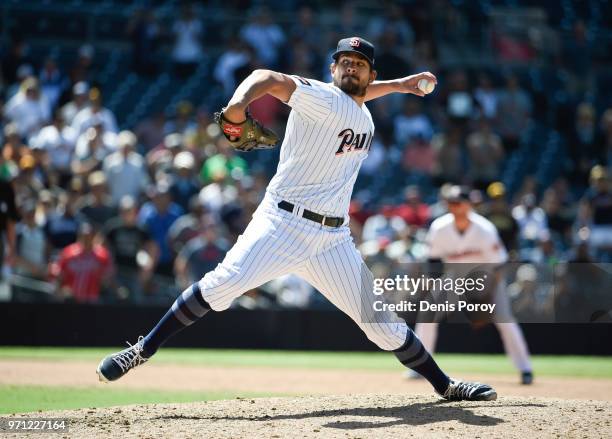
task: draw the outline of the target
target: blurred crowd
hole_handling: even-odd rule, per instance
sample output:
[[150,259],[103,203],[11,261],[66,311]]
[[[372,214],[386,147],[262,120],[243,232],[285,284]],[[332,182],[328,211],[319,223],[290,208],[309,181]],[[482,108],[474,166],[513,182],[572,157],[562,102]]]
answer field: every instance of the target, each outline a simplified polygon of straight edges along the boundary
[[[211,89],[219,90],[217,101],[198,102],[180,101],[173,112],[155,112],[132,126],[121,126],[122,116],[106,108],[95,60],[95,45],[85,44],[75,51],[73,62],[61,65],[53,56],[33,60],[28,53],[28,41],[16,34],[2,47],[0,88],[2,121],[0,166],[4,265],[3,276],[22,297],[35,297],[45,290],[57,299],[82,302],[171,300],[176,293],[215,267],[244,228],[263,196],[271,171],[231,149],[212,120],[211,109],[227,101],[237,85],[255,68],[269,68],[310,78],[329,80],[330,54],[339,38],[357,34],[375,43],[378,79],[389,79],[428,69],[438,75],[440,87],[426,99],[397,94],[369,103],[377,134],[362,168],[350,214],[354,240],[369,263],[422,261],[425,251],[423,240],[429,222],[445,212],[444,193],[452,182],[471,186],[473,207],[496,224],[514,262],[552,265],[560,261],[612,261],[612,196],[609,185],[612,168],[612,109],[596,99],[598,69],[611,67],[593,56],[588,24],[577,18],[567,32],[541,25],[550,44],[539,44],[535,37],[492,32],[487,39],[496,57],[494,65],[477,70],[444,60],[442,46],[457,39],[471,45],[466,12],[444,0],[418,11],[389,2],[380,14],[368,17],[348,2],[336,11],[297,4],[293,21],[278,23],[272,10],[262,6],[251,11],[239,27],[221,35],[209,24],[205,10],[186,4],[170,23],[157,20],[154,8],[137,9],[126,27],[125,41],[131,45],[132,70],[143,78],[159,75],[167,65],[159,60],[166,57],[175,82],[193,76],[203,59],[210,60]],[[523,136],[534,126],[543,126],[563,139],[555,174],[546,182],[527,174],[511,189],[502,177],[511,158],[527,147]],[[236,306],[316,306],[321,299],[298,279],[288,276],[240,297]],[[261,122],[282,132],[288,108],[273,98],[265,97],[252,104],[252,111]],[[555,96],[544,96],[521,74],[529,64],[538,62],[556,70]]]

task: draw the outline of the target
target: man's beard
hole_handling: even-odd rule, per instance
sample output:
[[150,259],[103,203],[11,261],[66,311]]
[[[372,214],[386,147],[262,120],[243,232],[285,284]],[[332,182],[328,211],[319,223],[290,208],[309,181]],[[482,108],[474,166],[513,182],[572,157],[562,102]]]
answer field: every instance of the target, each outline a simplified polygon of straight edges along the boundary
[[361,97],[365,96],[367,87],[367,85],[363,86],[360,84],[358,79],[347,75],[340,80],[339,84],[334,84],[346,93],[350,95]]

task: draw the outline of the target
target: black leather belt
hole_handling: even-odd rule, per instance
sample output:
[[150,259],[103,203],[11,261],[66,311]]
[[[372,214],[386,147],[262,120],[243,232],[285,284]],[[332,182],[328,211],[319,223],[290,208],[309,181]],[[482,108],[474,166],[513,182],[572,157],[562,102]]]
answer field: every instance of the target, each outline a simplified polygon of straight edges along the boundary
[[[341,226],[344,222],[344,218],[340,217],[330,217],[319,214],[306,209],[304,209],[302,216],[307,219],[323,225],[336,228]],[[283,200],[278,203],[278,207],[286,211],[293,213],[294,208],[294,204]]]

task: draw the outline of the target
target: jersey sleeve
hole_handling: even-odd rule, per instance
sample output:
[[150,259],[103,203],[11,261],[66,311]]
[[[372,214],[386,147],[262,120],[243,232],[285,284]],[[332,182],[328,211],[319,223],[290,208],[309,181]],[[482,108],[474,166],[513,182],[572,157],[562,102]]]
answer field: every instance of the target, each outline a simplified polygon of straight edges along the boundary
[[292,75],[291,77],[296,84],[296,88],[287,103],[292,109],[305,118],[312,121],[320,120],[328,116],[332,109],[333,93],[326,84]]
[[427,247],[427,255],[428,259],[443,259],[444,253],[441,243],[440,234],[435,227],[430,227],[427,233],[425,240]]

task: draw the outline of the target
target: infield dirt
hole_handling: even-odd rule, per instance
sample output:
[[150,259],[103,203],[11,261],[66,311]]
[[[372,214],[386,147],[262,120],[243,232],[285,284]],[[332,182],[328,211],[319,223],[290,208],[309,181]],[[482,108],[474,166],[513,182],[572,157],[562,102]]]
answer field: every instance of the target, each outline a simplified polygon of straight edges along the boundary
[[[116,408],[45,412],[38,417],[70,417],[70,432],[65,437],[102,437],[143,438],[162,437],[209,438],[392,438],[417,437],[522,438],[573,438],[608,437],[612,428],[612,403],[605,401],[568,400],[518,397],[501,397],[495,402],[443,402],[431,395],[406,395],[361,394],[355,395],[275,398],[240,399],[182,404],[133,405]],[[30,437],[40,437],[40,433],[33,433]],[[28,437],[21,434],[14,437]]]
[[[108,388],[176,390],[231,390],[237,392],[261,392],[309,395],[301,397],[238,399],[181,404],[155,404],[32,413],[27,416],[71,418],[70,431],[53,437],[94,437],[155,438],[159,437],[220,438],[395,438],[412,437],[529,438],[593,438],[610,437],[612,430],[612,380],[553,377],[537,377],[533,386],[518,386],[516,376],[490,375],[461,377],[488,382],[496,388],[500,396],[496,402],[471,402],[447,403],[434,396],[424,380],[404,380],[400,371],[333,370],[257,367],[214,367],[150,363],[132,372],[115,384],[98,383],[94,364],[88,361],[0,360],[0,384],[87,387],[96,387],[103,391]],[[40,433],[32,433],[31,437],[41,438]],[[15,438],[29,437],[20,432]]]

